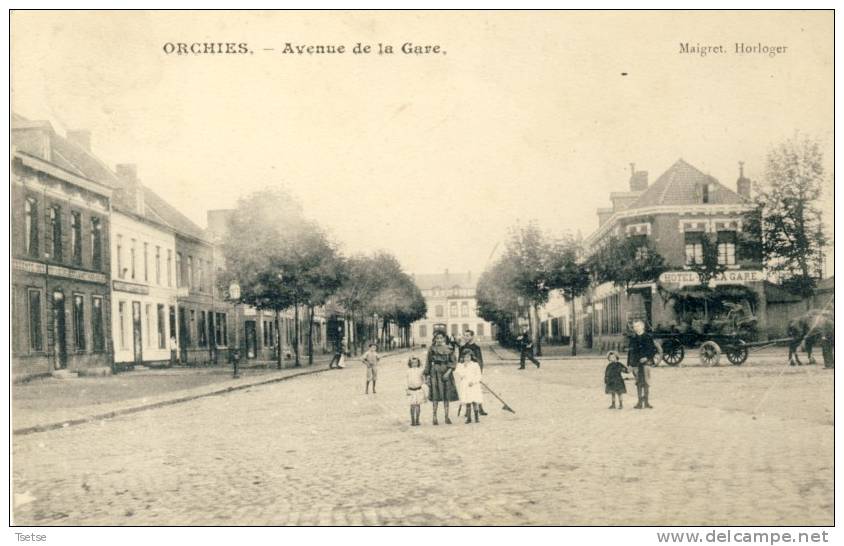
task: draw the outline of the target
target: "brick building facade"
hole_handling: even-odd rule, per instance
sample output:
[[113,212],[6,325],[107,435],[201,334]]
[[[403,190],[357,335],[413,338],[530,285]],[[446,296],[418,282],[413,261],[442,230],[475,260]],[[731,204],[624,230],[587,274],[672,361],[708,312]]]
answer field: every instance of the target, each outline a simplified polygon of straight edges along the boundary
[[110,253],[109,248],[110,210],[113,188],[96,180],[76,167],[72,159],[82,152],[72,143],[57,135],[48,122],[33,122],[13,115],[12,125],[11,206],[12,279],[12,380],[67,371],[91,371],[95,369],[110,369],[112,362],[112,341],[110,333]]

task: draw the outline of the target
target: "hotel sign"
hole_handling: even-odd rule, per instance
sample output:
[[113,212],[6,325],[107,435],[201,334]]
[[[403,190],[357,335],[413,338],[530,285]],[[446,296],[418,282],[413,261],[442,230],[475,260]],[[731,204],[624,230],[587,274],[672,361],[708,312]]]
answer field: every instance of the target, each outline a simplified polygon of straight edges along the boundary
[[105,284],[107,281],[105,274],[52,265],[46,265],[41,263],[18,259],[13,259],[12,266],[14,270],[38,274],[45,274],[56,277],[60,277],[88,282]]
[[[752,282],[761,282],[765,280],[764,272],[760,270],[728,270],[716,276],[711,280],[717,285],[728,284],[738,284],[743,285]],[[669,271],[661,274],[658,281],[662,284],[674,284],[682,286],[689,285],[697,285],[701,284],[700,277],[697,272],[691,271]]]

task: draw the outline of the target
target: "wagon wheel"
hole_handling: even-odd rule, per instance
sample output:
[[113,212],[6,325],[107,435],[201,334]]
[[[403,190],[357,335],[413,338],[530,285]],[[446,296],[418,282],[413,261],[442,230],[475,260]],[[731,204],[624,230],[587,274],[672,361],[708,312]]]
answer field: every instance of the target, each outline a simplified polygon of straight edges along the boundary
[[678,366],[683,359],[685,354],[683,345],[679,342],[675,340],[666,340],[663,344],[663,360],[670,366]]
[[707,366],[717,366],[720,360],[721,350],[720,346],[715,342],[710,340],[703,343],[700,349],[700,357],[701,363]]
[[737,366],[743,364],[746,360],[748,356],[748,351],[747,344],[744,340],[738,339],[736,343],[725,347],[724,352],[728,359],[732,364]]

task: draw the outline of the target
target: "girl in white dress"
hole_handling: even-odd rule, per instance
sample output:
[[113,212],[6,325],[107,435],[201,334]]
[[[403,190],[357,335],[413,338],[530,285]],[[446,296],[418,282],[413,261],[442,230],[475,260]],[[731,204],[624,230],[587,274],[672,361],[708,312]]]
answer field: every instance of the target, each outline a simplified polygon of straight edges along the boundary
[[421,405],[428,399],[424,389],[423,370],[420,359],[416,357],[412,357],[408,360],[407,381],[407,394],[410,399],[411,426],[420,426],[419,420]]
[[461,404],[465,404],[466,416],[465,424],[472,423],[472,411],[474,412],[475,424],[479,422],[479,412],[478,405],[482,402],[481,371],[476,359],[474,352],[470,350],[465,350],[461,355],[460,360],[455,369],[454,373],[459,399]]

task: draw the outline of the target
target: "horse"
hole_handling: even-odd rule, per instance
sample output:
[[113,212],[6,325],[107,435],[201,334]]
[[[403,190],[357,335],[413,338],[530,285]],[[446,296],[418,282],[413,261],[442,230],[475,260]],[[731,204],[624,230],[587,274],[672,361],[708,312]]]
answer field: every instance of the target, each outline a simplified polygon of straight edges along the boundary
[[814,345],[820,342],[823,348],[824,363],[826,367],[834,367],[834,314],[830,311],[813,309],[789,322],[787,329],[787,333],[790,338],[788,358],[790,366],[803,365],[797,354],[798,348],[804,349],[809,359],[809,364],[817,364],[812,353]]

